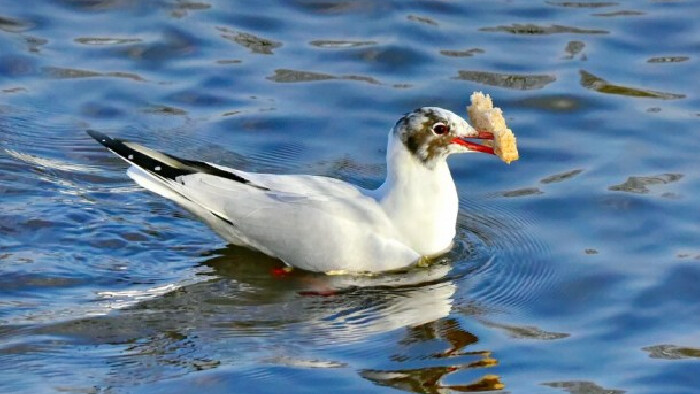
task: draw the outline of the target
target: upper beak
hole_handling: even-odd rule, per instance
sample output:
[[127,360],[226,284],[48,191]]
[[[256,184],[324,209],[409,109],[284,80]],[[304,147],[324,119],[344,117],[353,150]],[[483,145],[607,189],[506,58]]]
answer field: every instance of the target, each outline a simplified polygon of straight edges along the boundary
[[490,154],[495,154],[494,149],[492,146],[481,145],[470,141],[466,138],[475,139],[490,140],[494,140],[494,136],[493,133],[485,131],[479,131],[472,129],[469,132],[462,136],[453,137],[450,141],[451,144],[455,144],[460,145],[465,147],[471,151],[480,152]]

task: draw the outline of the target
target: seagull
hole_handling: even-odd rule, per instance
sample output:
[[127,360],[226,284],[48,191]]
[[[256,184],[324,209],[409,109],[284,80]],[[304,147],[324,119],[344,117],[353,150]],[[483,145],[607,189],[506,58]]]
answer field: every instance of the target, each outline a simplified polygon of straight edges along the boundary
[[279,259],[289,267],[327,273],[371,273],[401,269],[449,251],[455,238],[458,207],[457,191],[446,160],[452,154],[477,152],[494,154],[494,149],[467,139],[494,139],[493,133],[476,130],[463,118],[448,110],[435,107],[422,107],[402,116],[389,131],[387,149],[387,173],[385,182],[374,191],[333,178],[307,175],[279,175],[248,172],[207,162],[184,159],[131,142],[112,138],[98,131],[88,130],[89,135],[131,165],[126,174],[144,188],[176,202],[207,223],[214,231],[231,244],[248,247]]

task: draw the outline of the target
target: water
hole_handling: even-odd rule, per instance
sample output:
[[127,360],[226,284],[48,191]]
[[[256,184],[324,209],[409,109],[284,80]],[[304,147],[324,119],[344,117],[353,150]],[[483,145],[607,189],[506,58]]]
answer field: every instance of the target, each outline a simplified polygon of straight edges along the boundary
[[[0,392],[136,393],[211,392],[406,392],[427,393],[502,390],[513,393],[692,393],[700,391],[700,292],[699,127],[700,6],[694,1],[561,2],[557,1],[393,2],[304,0],[254,3],[219,1],[44,0],[31,3],[3,1],[0,14]],[[252,170],[335,176],[373,188],[383,181],[385,133],[401,114],[421,105],[443,106],[462,114],[468,95],[478,89],[492,94],[519,137],[521,160],[509,166],[483,155],[450,160],[462,201],[456,248],[431,268],[378,277],[330,277],[298,271],[285,278],[270,275],[281,262],[225,243],[176,205],[137,187],[124,173],[127,166],[91,140],[83,131],[91,127],[168,152]]]

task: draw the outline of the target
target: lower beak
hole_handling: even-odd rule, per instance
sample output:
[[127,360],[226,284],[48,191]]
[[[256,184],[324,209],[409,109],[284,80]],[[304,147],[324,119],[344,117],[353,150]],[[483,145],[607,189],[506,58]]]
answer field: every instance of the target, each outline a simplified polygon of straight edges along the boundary
[[[479,144],[470,141],[464,138],[454,137],[449,143],[460,145],[465,147],[472,151],[485,153],[490,154],[495,154],[493,147]],[[473,139],[494,140],[494,136],[493,133],[484,131],[477,131],[475,136],[471,136],[467,137]]]

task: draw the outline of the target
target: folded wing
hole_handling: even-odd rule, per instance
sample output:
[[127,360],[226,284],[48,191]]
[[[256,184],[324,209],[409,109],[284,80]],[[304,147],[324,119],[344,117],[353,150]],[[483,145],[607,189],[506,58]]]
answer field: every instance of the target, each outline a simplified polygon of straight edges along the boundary
[[279,258],[286,263],[300,268],[317,271],[345,270],[352,271],[378,271],[404,267],[419,258],[418,254],[404,244],[402,238],[377,202],[363,189],[336,179],[312,176],[255,174],[204,162],[185,160],[155,151],[139,145],[110,138],[99,132],[90,132],[91,136],[133,165],[128,174],[140,185],[165,197],[176,201],[207,221],[217,232],[232,243],[248,246]]

